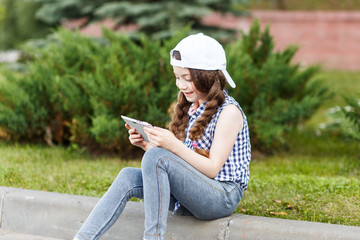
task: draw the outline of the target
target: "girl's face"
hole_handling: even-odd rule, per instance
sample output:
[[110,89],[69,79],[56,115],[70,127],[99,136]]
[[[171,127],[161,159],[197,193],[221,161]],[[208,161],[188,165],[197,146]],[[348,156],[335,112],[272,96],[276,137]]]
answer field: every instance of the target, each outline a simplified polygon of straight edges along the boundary
[[173,66],[175,77],[176,75],[176,85],[185,96],[188,101],[191,102],[196,102],[198,101],[200,105],[206,101],[206,94],[202,93],[196,89],[191,78],[190,70],[188,68],[184,68],[175,66]]

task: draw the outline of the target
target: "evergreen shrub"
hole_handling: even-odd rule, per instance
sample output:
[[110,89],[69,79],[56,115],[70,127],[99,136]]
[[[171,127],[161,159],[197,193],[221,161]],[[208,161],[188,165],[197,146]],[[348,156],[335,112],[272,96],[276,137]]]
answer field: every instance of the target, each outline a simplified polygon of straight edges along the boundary
[[263,31],[260,30],[259,22],[255,20],[248,34],[243,33],[242,39],[234,43],[227,45],[228,70],[232,77],[236,81],[237,87],[231,90],[231,93],[241,105],[247,116],[249,122],[251,139],[253,148],[261,151],[270,153],[274,150],[282,147],[286,147],[286,137],[291,131],[303,121],[309,118],[327,97],[327,89],[319,87],[320,81],[313,80],[320,69],[318,66],[311,66],[307,68],[301,69],[299,64],[294,64],[291,62],[297,50],[296,46],[289,46],[284,51],[274,52],[274,42],[272,36],[269,35],[269,26]]
[[[143,120],[164,128],[169,121],[168,108],[176,98],[177,89],[174,82],[174,77],[169,61],[169,51],[189,32],[189,28],[185,28],[170,40],[156,41],[144,36],[139,42],[135,42],[128,37],[116,34],[104,28],[104,38],[94,39],[61,29],[55,32],[42,47],[29,47],[25,49],[31,60],[27,64],[27,73],[23,75],[8,74],[5,80],[0,82],[0,126],[2,135],[20,140],[46,140],[48,144],[71,144],[76,147],[85,146],[95,149],[114,150],[127,155],[129,150],[134,151],[128,141],[128,134],[120,115],[125,115]],[[229,91],[236,98],[243,108],[248,118],[253,149],[269,152],[282,146],[286,146],[286,134],[304,120],[310,117],[324,99],[326,91],[318,87],[318,82],[311,80],[320,68],[314,67],[302,69],[291,61],[297,49],[290,47],[281,52],[273,52],[273,40],[268,30],[261,32],[257,21],[252,26],[250,32],[236,42],[226,45],[228,61],[228,70],[238,87]]]
[[328,109],[326,112],[327,121],[319,125],[317,132],[319,135],[325,133],[330,133],[333,135],[341,135],[341,136],[356,140],[360,140],[360,99],[350,95],[351,96],[345,96],[343,97],[348,106],[342,107],[338,106]]
[[174,83],[172,69],[169,63],[169,51],[185,34],[186,29],[173,38],[164,42],[162,47],[160,41],[154,41],[144,37],[137,43],[124,36],[115,34],[109,30],[104,29],[104,38],[95,40],[66,30],[60,30],[55,33],[43,48],[26,47],[27,55],[33,60],[27,63],[28,72],[21,76],[8,74],[5,80],[0,82],[0,125],[15,139],[22,140],[33,140],[45,138],[48,144],[60,143],[69,143],[84,146],[90,146],[125,152],[129,151],[128,134],[120,115],[124,115],[148,121],[158,126],[164,127],[169,120],[167,109],[175,98],[177,90]]
[[351,126],[349,129],[344,130],[346,134],[357,140],[360,140],[360,95],[359,93],[359,98],[357,98],[353,96],[344,96],[346,103],[347,101],[348,107],[346,107],[342,108],[342,112],[343,112],[347,120],[350,122]]

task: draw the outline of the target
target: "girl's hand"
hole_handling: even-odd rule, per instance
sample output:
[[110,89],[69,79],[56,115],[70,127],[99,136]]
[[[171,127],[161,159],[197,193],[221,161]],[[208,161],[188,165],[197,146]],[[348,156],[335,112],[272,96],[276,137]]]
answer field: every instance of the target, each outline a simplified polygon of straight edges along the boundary
[[130,130],[128,130],[130,143],[135,146],[142,148],[145,151],[152,147],[148,142],[144,141],[143,137],[138,132],[137,134],[136,129],[132,129],[126,122],[125,127]]
[[148,137],[152,146],[157,147],[161,147],[163,148],[171,151],[172,149],[176,144],[176,143],[180,141],[176,138],[172,132],[166,129],[158,127],[145,127],[144,130]]

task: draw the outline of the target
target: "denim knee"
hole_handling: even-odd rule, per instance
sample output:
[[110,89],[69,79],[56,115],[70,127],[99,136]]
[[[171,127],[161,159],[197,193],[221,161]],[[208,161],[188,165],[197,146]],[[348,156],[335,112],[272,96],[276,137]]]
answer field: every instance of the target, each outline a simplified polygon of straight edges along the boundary
[[158,165],[160,159],[161,159],[167,156],[169,151],[162,148],[154,147],[145,152],[145,153],[142,159],[141,166],[143,173],[147,171],[148,170],[152,169]]
[[[118,177],[128,176],[131,176],[137,173],[138,169],[137,168],[129,167],[125,167],[122,169],[121,170],[118,175]],[[124,177],[126,178],[128,177]]]
[[134,184],[135,181],[134,181],[136,177],[137,179],[138,169],[130,167],[124,167],[119,173],[115,181],[117,181],[121,182],[122,185],[126,185],[124,184],[129,183],[130,185]]
[[142,191],[143,184],[142,182],[141,169],[137,168],[128,167],[124,167],[119,173],[117,177],[113,183],[111,187],[112,188],[118,189],[117,191],[126,193],[126,197],[130,199],[132,197],[143,198]]

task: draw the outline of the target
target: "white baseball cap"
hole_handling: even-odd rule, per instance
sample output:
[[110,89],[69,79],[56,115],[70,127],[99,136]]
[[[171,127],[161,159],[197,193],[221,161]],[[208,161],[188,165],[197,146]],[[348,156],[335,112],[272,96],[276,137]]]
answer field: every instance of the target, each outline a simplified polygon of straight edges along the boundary
[[[198,69],[203,70],[221,70],[223,73],[227,81],[232,88],[235,88],[236,86],[233,80],[226,70],[226,59],[225,52],[222,46],[219,42],[212,38],[203,34],[202,32],[197,34],[188,36],[179,42],[174,49],[170,51],[170,65],[175,66],[186,68]],[[174,51],[179,51],[181,56],[181,60],[177,60],[172,57]]]

